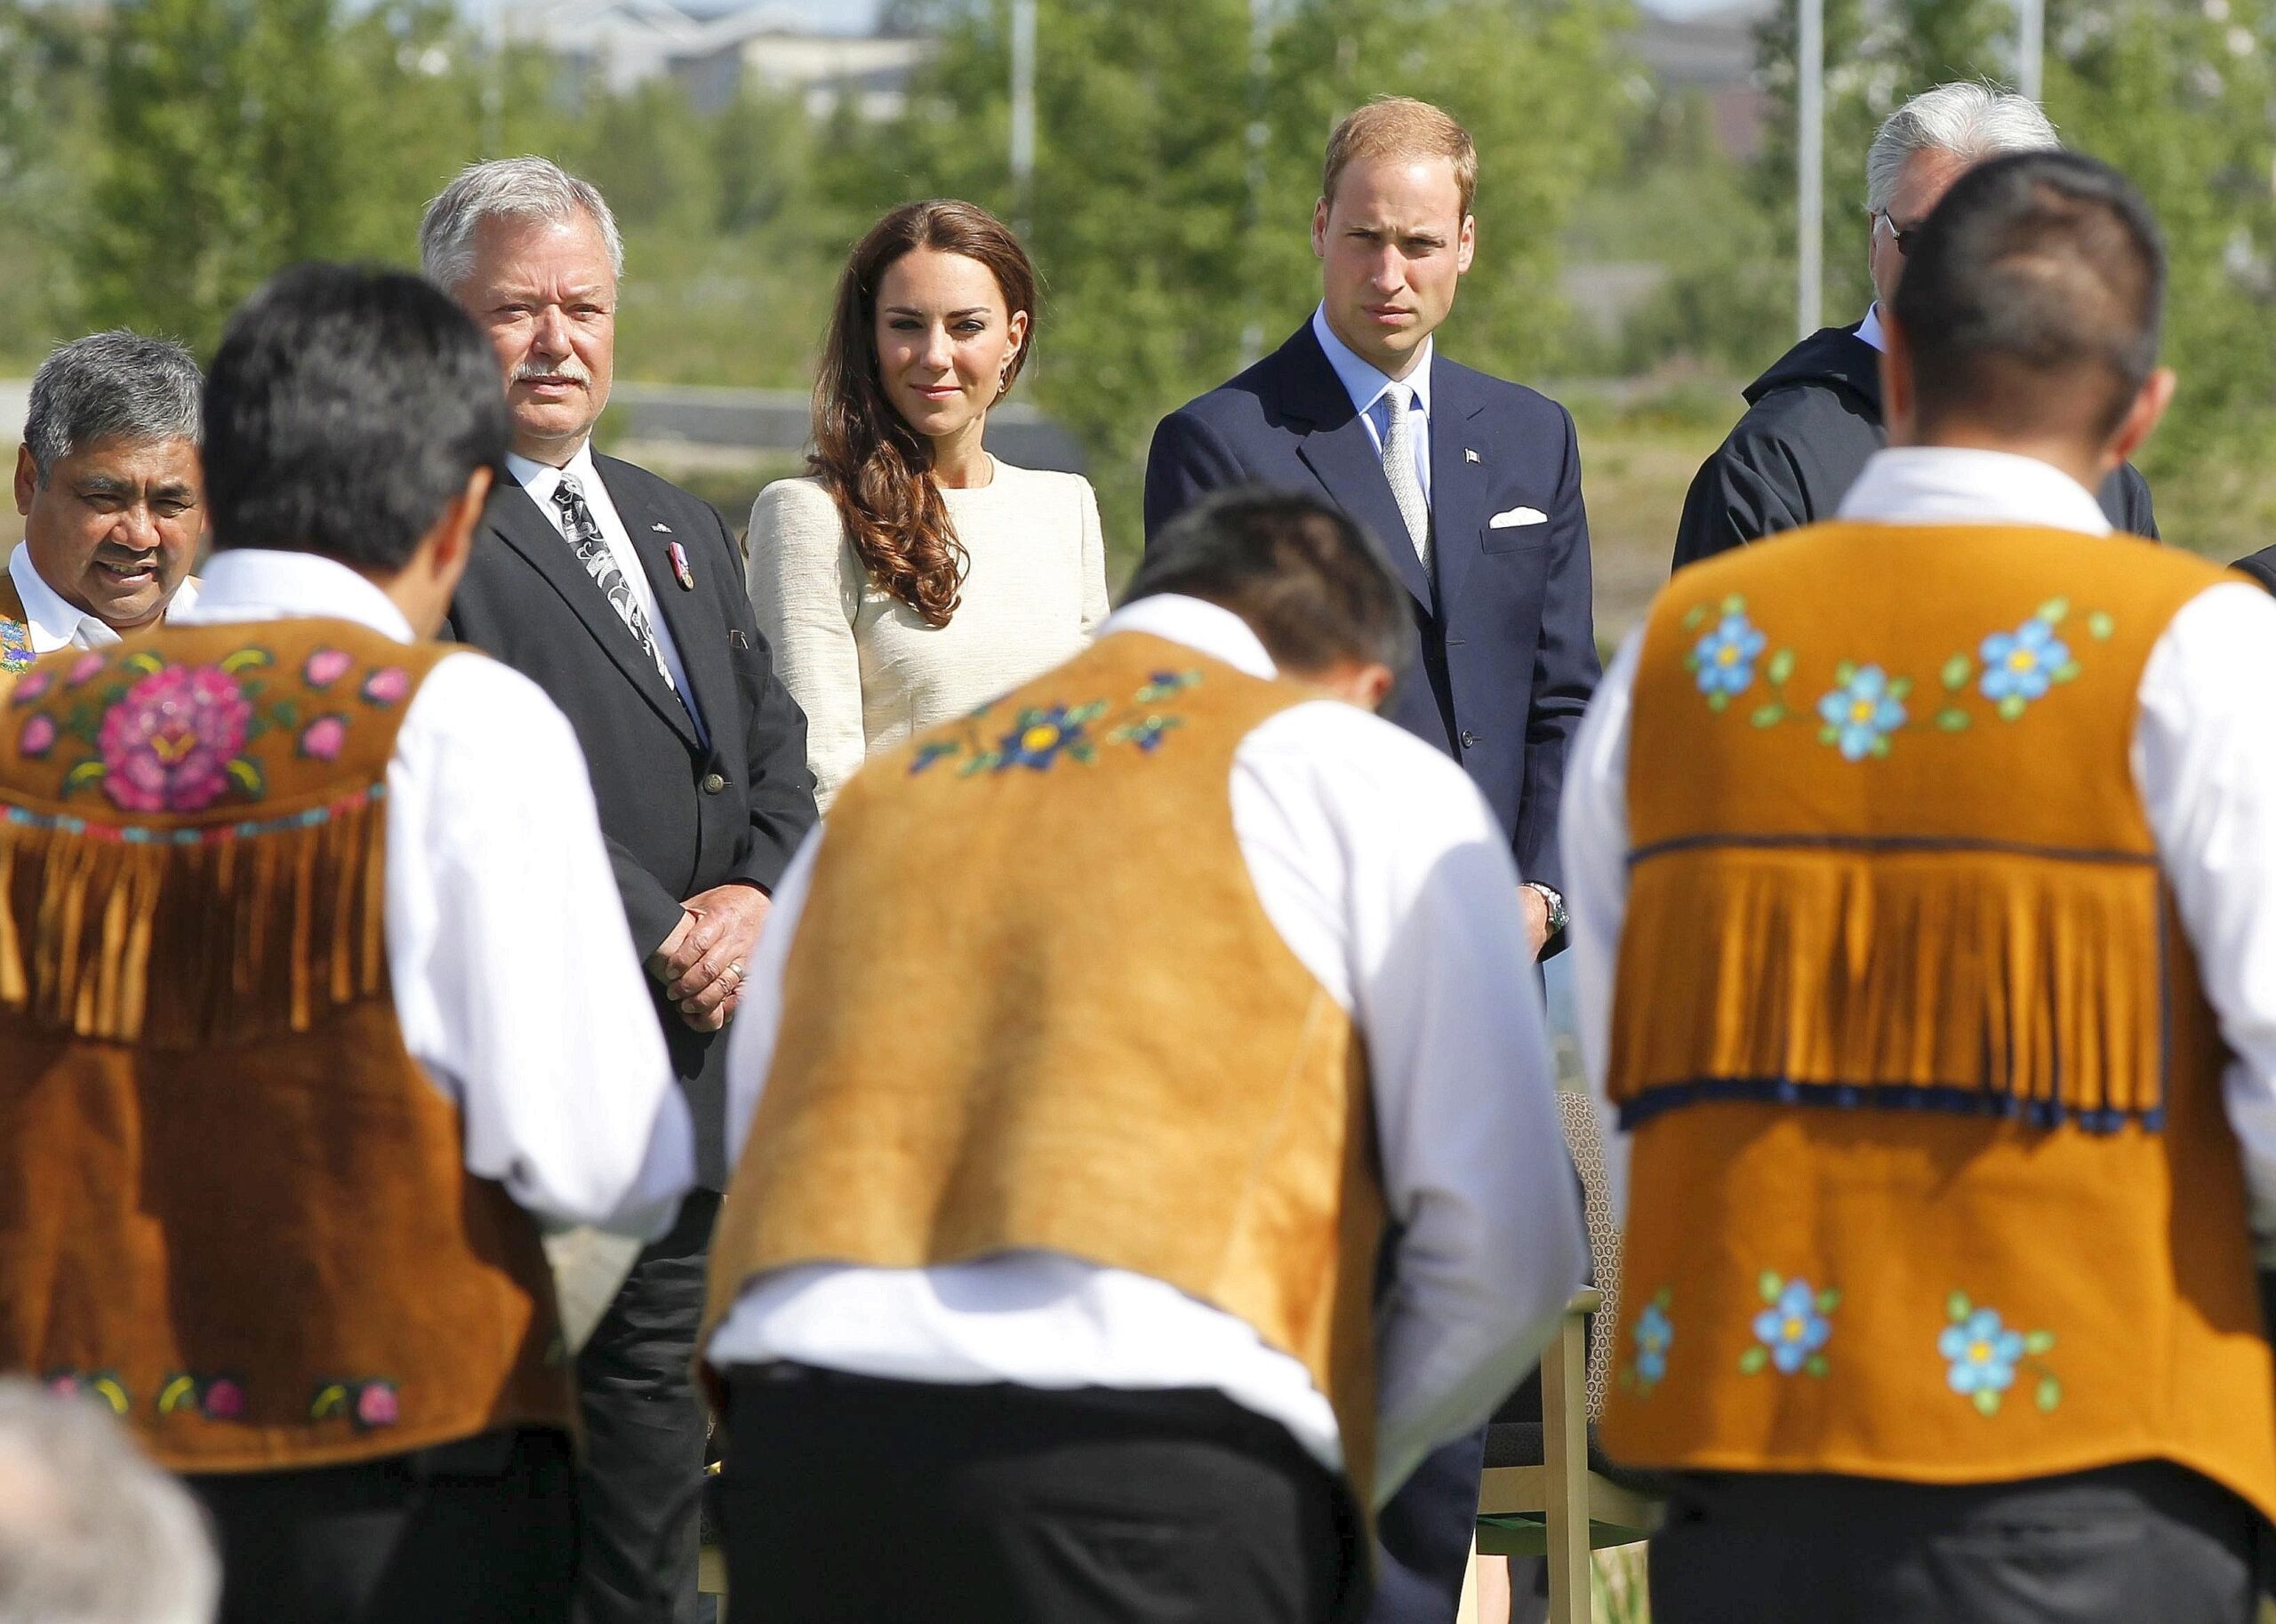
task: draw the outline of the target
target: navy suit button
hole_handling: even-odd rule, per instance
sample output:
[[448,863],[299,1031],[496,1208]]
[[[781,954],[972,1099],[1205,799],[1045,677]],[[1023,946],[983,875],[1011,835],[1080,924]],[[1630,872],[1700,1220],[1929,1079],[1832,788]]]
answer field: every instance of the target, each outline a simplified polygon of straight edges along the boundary
[[1476,748],[1479,741],[1477,734],[1470,730],[1463,730],[1460,734],[1459,740],[1462,747],[1467,749]]
[[722,774],[716,772],[709,773],[701,780],[701,787],[704,793],[715,795],[723,792],[726,786],[726,780]]

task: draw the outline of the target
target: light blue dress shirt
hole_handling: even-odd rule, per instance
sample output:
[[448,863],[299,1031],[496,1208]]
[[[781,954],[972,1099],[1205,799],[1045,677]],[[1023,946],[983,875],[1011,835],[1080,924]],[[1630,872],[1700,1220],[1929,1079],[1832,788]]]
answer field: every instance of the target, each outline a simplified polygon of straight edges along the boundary
[[[1382,455],[1390,420],[1390,403],[1383,397],[1394,380],[1345,344],[1327,324],[1323,305],[1316,308],[1311,325],[1315,336],[1359,414],[1363,417],[1378,456]],[[1433,340],[1425,338],[1417,366],[1402,382],[1410,393],[1410,409],[1420,416],[1413,440],[1418,480],[1426,502],[1431,497],[1430,398]]]

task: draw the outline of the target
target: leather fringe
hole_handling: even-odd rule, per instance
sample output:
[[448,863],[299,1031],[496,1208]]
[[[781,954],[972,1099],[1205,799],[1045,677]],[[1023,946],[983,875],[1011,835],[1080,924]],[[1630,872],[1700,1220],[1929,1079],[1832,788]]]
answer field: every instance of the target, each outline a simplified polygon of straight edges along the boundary
[[307,1031],[337,1006],[375,996],[385,989],[385,802],[371,797],[329,809],[320,817],[177,844],[164,831],[140,840],[42,821],[0,821],[0,1001],[39,1024],[86,1039],[174,1050],[240,1043],[285,1031]]
[[2149,864],[1940,852],[1876,856],[1727,849],[1672,852],[1636,867],[1622,948],[1623,1005],[1615,1036],[1610,1093],[1629,1125],[1681,1105],[1729,1100],[1955,1112],[2104,1131],[2162,1124],[2170,1044],[2167,1027],[2172,948],[2158,872]]

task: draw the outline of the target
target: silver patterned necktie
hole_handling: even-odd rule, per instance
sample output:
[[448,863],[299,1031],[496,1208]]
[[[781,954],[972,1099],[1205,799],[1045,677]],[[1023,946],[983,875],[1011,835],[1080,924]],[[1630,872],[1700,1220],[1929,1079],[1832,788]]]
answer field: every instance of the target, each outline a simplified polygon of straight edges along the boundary
[[1411,544],[1427,571],[1431,562],[1430,514],[1427,500],[1422,489],[1416,466],[1417,413],[1410,408],[1406,385],[1394,382],[1384,391],[1390,421],[1383,444],[1383,467],[1391,492],[1406,525]]
[[550,496],[562,516],[565,534],[579,559],[668,684],[677,692],[646,618],[586,500],[575,476],[562,474]]

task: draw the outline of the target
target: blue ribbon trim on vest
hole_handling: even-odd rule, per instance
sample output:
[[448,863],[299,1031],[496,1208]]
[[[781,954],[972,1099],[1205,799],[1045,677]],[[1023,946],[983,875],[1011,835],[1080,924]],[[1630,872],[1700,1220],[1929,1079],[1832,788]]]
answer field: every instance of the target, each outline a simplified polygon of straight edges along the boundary
[[1924,1111],[2022,1122],[2040,1129],[2070,1126],[2095,1134],[2116,1133],[2131,1125],[2159,1132],[2166,1123],[2163,1105],[2138,1111],[2112,1108],[2080,1109],[2054,1100],[2030,1100],[1979,1088],[1947,1084],[1805,1084],[1785,1077],[1716,1077],[1655,1086],[1619,1107],[1619,1126],[1626,1132],[1676,1109],[1700,1104],[1734,1102],[1808,1106],[1831,1108]]

